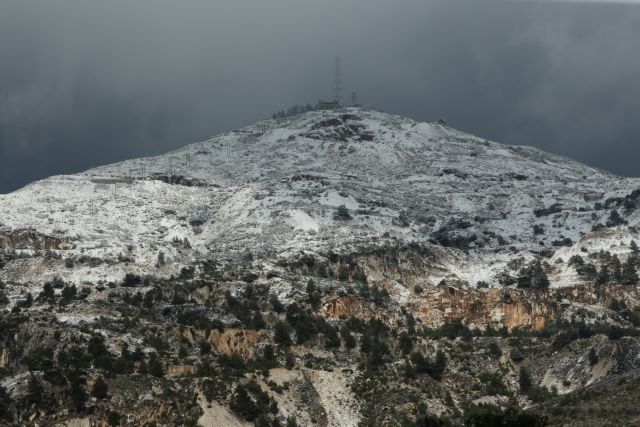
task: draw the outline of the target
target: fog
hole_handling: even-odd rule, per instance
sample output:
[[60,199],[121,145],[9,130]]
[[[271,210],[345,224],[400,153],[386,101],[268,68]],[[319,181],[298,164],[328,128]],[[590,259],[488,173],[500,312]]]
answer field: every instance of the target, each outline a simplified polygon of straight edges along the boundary
[[119,1],[67,0],[45,1],[3,0],[0,4],[0,193],[12,191],[34,180],[138,156],[155,155],[267,117],[294,104],[307,104],[332,95],[333,57],[342,56],[345,93],[357,90],[361,103],[426,122],[445,117],[451,126],[503,143],[537,146],[622,175],[638,175],[635,158],[640,154],[640,84],[640,59],[636,45],[640,39],[640,5],[617,2],[555,2],[452,0],[384,0],[283,0],[183,1],[153,0]]

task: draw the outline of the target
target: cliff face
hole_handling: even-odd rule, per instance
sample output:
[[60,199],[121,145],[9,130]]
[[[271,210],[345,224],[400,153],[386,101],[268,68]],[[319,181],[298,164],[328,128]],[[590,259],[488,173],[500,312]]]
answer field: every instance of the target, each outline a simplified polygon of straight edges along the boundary
[[72,249],[74,247],[71,239],[58,237],[47,235],[30,230],[17,230],[8,232],[0,232],[0,250],[59,250],[64,251]]
[[[639,287],[609,284],[601,286],[587,285],[572,288],[550,289],[537,291],[510,288],[481,290],[469,288],[463,289],[445,285],[423,291],[419,294],[413,294],[406,303],[400,305],[421,320],[423,325],[433,328],[437,328],[448,322],[459,320],[471,328],[483,329],[489,326],[495,329],[506,328],[510,331],[516,328],[534,331],[542,329],[552,320],[563,319],[569,321],[587,320],[591,317],[595,322],[629,325],[609,308],[613,301],[623,303],[629,310],[636,311],[639,307]],[[322,308],[327,317],[333,319],[356,317],[366,318],[370,317],[389,318],[390,313],[382,309],[378,309],[364,298],[352,295],[339,296],[331,295]]]

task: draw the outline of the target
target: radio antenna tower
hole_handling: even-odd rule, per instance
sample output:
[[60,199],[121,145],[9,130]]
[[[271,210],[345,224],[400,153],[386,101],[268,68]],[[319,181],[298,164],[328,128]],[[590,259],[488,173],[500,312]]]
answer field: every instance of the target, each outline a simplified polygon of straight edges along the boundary
[[334,87],[334,93],[335,101],[339,104],[341,103],[342,91],[342,64],[341,57],[337,56],[335,59]]

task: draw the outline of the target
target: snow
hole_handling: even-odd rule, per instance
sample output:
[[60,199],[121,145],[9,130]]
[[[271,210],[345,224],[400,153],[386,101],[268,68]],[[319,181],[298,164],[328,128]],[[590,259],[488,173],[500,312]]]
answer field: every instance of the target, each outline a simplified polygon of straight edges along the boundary
[[[65,268],[61,260],[42,269],[35,257],[7,265],[0,273],[0,279],[39,283],[57,275],[74,282],[118,282],[127,272],[165,276],[177,273],[182,266],[203,258],[225,258],[249,251],[258,257],[291,256],[302,251],[323,253],[332,250],[375,245],[385,233],[398,242],[431,245],[432,234],[454,220],[468,223],[469,227],[454,232],[479,237],[468,254],[443,248],[445,276],[454,276],[474,286],[480,279],[495,287],[495,277],[515,257],[531,258],[535,252],[552,247],[566,262],[573,248],[557,248],[553,243],[566,237],[593,250],[621,239],[628,243],[634,235],[627,227],[608,240],[589,240],[594,222],[606,222],[607,211],[594,211],[594,201],[585,201],[585,194],[603,193],[603,198],[625,196],[640,186],[640,180],[616,177],[573,161],[529,147],[514,147],[491,142],[439,124],[423,123],[369,109],[349,108],[342,110],[314,111],[277,123],[271,119],[199,142],[160,156],[129,160],[68,176],[56,176],[33,183],[13,193],[0,196],[0,237],[27,230],[70,241],[71,247],[55,251],[64,258],[85,256],[105,260],[101,265]],[[568,269],[559,271],[552,286],[568,286],[576,279]],[[536,217],[534,211],[557,203],[562,205],[560,213]],[[334,219],[333,214],[343,204],[354,218],[347,221]],[[183,177],[182,185],[163,182],[169,174]],[[156,268],[158,252],[164,252],[167,266]],[[634,212],[628,218],[630,225],[640,224],[640,213]],[[410,227],[399,226],[401,212],[410,221]],[[533,235],[534,224],[546,229],[543,235]],[[356,134],[344,136],[350,125],[360,128]],[[18,253],[33,254],[34,248],[15,249]],[[329,119],[343,123],[335,127],[325,125]],[[133,262],[121,262],[122,257],[131,258]],[[428,226],[422,221],[434,218]]]
[[311,230],[316,232],[319,231],[320,225],[317,220],[312,217],[306,213],[300,210],[290,210],[289,213],[291,217],[291,225],[298,229],[306,231],[310,231]]

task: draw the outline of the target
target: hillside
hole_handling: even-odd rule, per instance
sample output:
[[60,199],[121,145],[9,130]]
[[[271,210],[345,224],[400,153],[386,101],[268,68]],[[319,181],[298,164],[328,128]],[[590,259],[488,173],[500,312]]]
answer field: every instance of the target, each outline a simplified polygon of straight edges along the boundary
[[[453,129],[442,123],[423,123],[365,108],[312,111],[279,120],[267,120],[157,157],[129,160],[68,176],[54,176],[0,197],[0,371],[1,420],[42,425],[85,425],[109,419],[112,425],[286,425],[354,426],[397,425],[543,425],[546,418],[556,425],[569,422],[553,404],[599,390],[614,397],[613,379],[630,377],[640,367],[639,266],[640,180],[620,177],[533,148],[501,145]],[[89,395],[99,377],[110,392]],[[621,423],[638,423],[637,414],[630,410]],[[606,425],[614,414],[602,414],[597,425]]]

